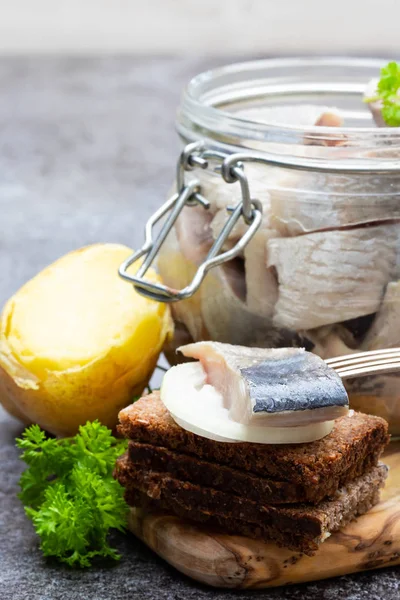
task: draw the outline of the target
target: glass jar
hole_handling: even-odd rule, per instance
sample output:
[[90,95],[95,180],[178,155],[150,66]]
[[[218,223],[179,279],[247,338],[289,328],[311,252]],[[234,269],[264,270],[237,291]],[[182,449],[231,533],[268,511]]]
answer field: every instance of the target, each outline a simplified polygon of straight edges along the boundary
[[[266,347],[299,345],[315,352],[323,358],[400,345],[400,128],[375,127],[370,109],[362,100],[369,79],[379,76],[381,61],[346,59],[284,59],[237,64],[204,73],[194,78],[185,90],[177,121],[177,129],[184,143],[203,141],[204,147],[214,153],[250,155],[242,164],[249,183],[251,198],[257,198],[262,204],[262,224],[250,242],[236,258],[211,270],[193,297],[171,304],[176,326],[176,336],[166,355],[174,362],[174,349],[182,343],[207,339],[237,344]],[[240,184],[227,185],[218,168],[203,170],[199,168],[192,173],[201,182],[201,195],[211,203],[208,211],[201,206],[184,208],[160,253],[158,267],[165,284],[181,289],[191,280],[228,217],[227,207],[235,206],[243,199]],[[392,432],[400,433],[400,387],[398,374],[386,374],[345,381],[353,407],[385,417],[390,423]],[[242,219],[226,238],[224,248],[229,249],[241,238],[247,226]],[[260,162],[251,157],[265,157]]]

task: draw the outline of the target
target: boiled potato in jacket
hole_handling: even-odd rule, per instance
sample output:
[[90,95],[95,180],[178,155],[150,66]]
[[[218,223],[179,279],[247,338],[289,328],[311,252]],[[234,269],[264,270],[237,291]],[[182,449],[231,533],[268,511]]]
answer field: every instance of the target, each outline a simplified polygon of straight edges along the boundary
[[[0,400],[6,410],[26,423],[36,423],[55,435],[73,435],[80,424],[96,419],[111,428],[116,424],[118,412],[142,392],[152,374],[164,342],[172,334],[172,323],[168,306],[148,299],[135,292],[132,286],[120,279],[117,272],[119,265],[132,252],[129,248],[115,244],[95,244],[70,253],[50,265],[22,287],[7,303],[0,318]],[[159,280],[154,271],[148,273],[149,280]]]

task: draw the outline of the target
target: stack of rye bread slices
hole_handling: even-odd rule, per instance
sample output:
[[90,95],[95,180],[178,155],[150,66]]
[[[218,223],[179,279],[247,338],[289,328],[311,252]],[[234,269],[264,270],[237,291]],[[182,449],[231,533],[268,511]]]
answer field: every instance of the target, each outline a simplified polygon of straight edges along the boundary
[[318,441],[300,444],[271,445],[250,443],[230,443],[214,441],[187,431],[176,424],[163,404],[157,391],[120,411],[119,433],[130,440],[128,450],[117,462],[115,476],[125,488],[125,495],[128,505],[171,513],[188,520],[229,533],[270,540],[296,551],[312,555],[329,535],[368,510],[378,502],[380,490],[387,476],[387,467],[379,462],[379,458],[389,440],[387,423],[381,418],[351,411],[337,420],[331,434]]

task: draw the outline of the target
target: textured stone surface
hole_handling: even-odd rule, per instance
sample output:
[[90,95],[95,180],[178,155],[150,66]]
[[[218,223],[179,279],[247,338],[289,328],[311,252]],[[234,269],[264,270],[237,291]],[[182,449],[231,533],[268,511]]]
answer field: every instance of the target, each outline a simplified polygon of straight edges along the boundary
[[[195,60],[110,58],[104,59],[19,59],[0,59],[0,305],[26,280],[47,264],[69,250],[95,241],[116,241],[136,246],[142,240],[142,222],[165,196],[173,178],[175,160],[179,145],[173,127],[174,115],[182,87],[191,75],[208,65]],[[71,570],[44,561],[37,547],[37,540],[16,496],[18,477],[22,467],[14,447],[14,439],[22,430],[18,423],[0,411],[0,600],[192,600],[253,598],[292,600],[365,600],[396,600],[400,594],[398,570],[392,569],[344,577],[324,582],[251,593],[212,590],[190,581],[163,562],[133,536],[115,536],[115,543],[123,554],[123,560],[115,567],[79,571]]]

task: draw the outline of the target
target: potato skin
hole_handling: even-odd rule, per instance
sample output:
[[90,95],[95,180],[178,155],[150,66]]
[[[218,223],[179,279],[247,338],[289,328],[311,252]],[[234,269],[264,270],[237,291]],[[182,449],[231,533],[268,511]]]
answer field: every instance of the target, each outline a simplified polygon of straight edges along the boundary
[[86,368],[74,372],[50,373],[46,379],[40,382],[36,389],[19,385],[1,365],[0,367],[0,397],[3,407],[13,416],[27,424],[36,422],[44,429],[58,436],[74,435],[82,423],[98,419],[110,428],[116,426],[118,412],[132,402],[135,397],[141,395],[157,363],[159,352],[155,352],[141,375],[140,382],[137,381],[138,374],[136,367],[127,371],[111,361],[113,357],[107,356]]
[[[37,423],[46,430],[58,436],[75,435],[80,424],[97,419],[112,429],[116,425],[118,412],[133,401],[135,397],[141,395],[153,372],[164,342],[172,334],[172,321],[167,305],[153,306],[148,318],[142,318],[132,326],[128,321],[126,330],[119,340],[110,340],[109,350],[82,366],[78,363],[62,371],[46,369],[39,375],[31,372],[8,342],[8,337],[15,298],[18,293],[7,302],[0,319],[0,402],[9,413],[27,424]],[[131,251],[125,247],[126,255]],[[132,316],[135,308],[133,303]],[[84,253],[85,249],[78,251]]]
[[30,425],[32,422],[18,407],[15,403],[16,398],[17,399],[15,387],[17,387],[14,381],[0,365],[0,400],[3,407],[9,414],[18,420],[22,421],[26,425]]

